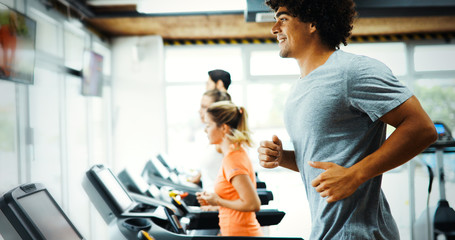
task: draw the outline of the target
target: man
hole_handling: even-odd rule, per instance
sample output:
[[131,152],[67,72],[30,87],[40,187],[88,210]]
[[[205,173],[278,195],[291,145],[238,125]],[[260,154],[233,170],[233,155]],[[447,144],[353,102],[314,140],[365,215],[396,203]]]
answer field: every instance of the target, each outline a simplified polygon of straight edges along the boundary
[[229,87],[231,83],[231,78],[229,73],[223,70],[219,69],[218,69],[213,70],[208,72],[209,77],[206,83],[206,90],[212,90],[217,89],[221,91],[226,92]]
[[[435,141],[437,137],[433,123],[423,109],[415,96],[395,78],[387,67],[378,61],[367,57],[346,53],[338,49],[340,43],[346,44],[346,40],[350,34],[353,20],[356,15],[353,0],[328,1],[324,0],[269,0],[265,3],[275,11],[276,22],[272,28],[272,32],[278,39],[281,57],[296,59],[300,69],[300,78],[296,81],[286,102],[284,114],[285,124],[294,146],[294,151],[285,151],[279,138],[274,135],[270,141],[262,141],[258,149],[260,164],[266,168],[283,167],[300,172],[306,191],[311,210],[312,224],[311,239],[399,239],[399,233],[386,199],[381,190],[382,173],[401,165],[408,161]],[[397,128],[389,138],[385,141],[385,132],[387,123]]]

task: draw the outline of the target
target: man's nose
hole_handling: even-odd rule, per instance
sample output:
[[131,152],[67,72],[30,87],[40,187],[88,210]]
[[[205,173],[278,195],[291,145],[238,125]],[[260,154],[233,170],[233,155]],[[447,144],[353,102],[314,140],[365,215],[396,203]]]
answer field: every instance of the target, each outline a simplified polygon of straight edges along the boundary
[[274,34],[278,34],[280,26],[279,28],[279,22],[277,22],[272,26],[271,31],[271,33]]

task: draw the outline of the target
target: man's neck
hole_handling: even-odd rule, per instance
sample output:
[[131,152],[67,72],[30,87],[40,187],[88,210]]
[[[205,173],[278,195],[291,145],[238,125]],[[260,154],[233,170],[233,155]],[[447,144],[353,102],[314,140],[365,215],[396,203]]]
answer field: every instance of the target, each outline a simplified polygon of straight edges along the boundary
[[302,79],[314,70],[325,63],[334,52],[336,50],[321,46],[315,46],[311,48],[309,48],[300,56],[295,59],[297,60],[300,70],[300,75]]

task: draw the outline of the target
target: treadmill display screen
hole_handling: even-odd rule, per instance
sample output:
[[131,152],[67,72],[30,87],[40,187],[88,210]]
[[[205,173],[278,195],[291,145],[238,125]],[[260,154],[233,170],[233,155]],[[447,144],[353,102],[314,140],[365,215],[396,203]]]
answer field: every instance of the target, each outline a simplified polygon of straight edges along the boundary
[[116,204],[120,211],[123,212],[130,208],[134,203],[134,202],[126,191],[109,169],[104,169],[102,170],[97,172],[97,176],[104,186],[113,200]]
[[58,240],[62,239],[71,240],[79,240],[83,239],[76,231],[72,225],[68,221],[61,211],[45,191],[39,191],[20,198],[19,197],[18,202],[25,211],[32,221],[38,228],[45,238],[49,240]]
[[435,126],[436,130],[438,134],[444,134],[446,131],[443,125],[441,124],[436,123]]
[[160,174],[164,179],[168,179],[170,175],[170,173],[169,171],[158,158],[154,157],[152,157],[151,160],[154,165]]

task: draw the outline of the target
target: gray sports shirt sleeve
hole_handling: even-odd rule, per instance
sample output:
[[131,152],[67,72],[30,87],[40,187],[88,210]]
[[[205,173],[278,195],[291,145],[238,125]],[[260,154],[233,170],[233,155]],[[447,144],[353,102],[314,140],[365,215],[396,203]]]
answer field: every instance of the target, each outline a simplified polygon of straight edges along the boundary
[[375,121],[402,103],[410,97],[413,94],[397,80],[388,67],[381,62],[364,56],[359,56],[352,60],[352,67],[347,75],[347,96],[350,104],[358,110],[367,114],[373,122]]

